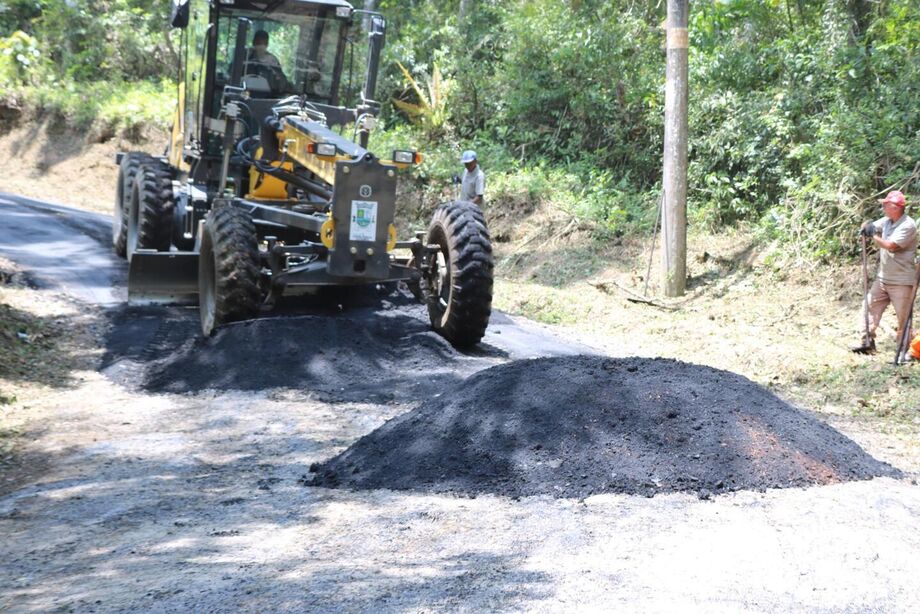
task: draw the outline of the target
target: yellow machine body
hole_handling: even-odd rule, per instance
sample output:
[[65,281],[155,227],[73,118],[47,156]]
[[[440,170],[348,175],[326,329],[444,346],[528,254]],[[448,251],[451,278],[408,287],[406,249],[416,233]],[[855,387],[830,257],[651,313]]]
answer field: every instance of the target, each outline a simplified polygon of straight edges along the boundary
[[173,119],[168,154],[168,161],[174,167],[186,172],[190,169],[189,165],[184,161],[183,151],[185,136],[185,82],[180,82],[179,87],[177,104]]
[[[245,198],[261,200],[283,200],[288,198],[287,187],[287,183],[280,179],[260,171],[255,166],[251,166],[249,171],[250,179],[250,191]],[[274,167],[279,167],[289,172],[293,172],[293,162],[286,162],[282,164],[278,161],[270,163]],[[262,157],[262,151],[260,147],[256,152],[258,157]]]
[[279,135],[279,142],[286,144],[288,155],[330,185],[334,185],[335,177],[335,161],[340,158],[344,160],[351,161],[351,157],[341,156],[319,156],[309,151],[310,146],[315,145],[316,141],[307,134],[286,123],[284,128]]

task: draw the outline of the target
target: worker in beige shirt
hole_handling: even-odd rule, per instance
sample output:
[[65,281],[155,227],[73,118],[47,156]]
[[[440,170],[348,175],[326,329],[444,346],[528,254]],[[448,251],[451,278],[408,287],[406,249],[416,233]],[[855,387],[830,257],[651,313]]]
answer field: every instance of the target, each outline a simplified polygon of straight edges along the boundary
[[891,191],[884,199],[880,200],[885,216],[877,221],[863,223],[861,234],[871,239],[879,249],[879,266],[876,278],[869,291],[867,303],[869,318],[868,335],[863,338],[861,345],[853,348],[854,353],[875,353],[875,333],[882,315],[889,303],[893,305],[898,319],[898,334],[910,310],[913,285],[917,274],[915,255],[918,244],[918,233],[915,221],[906,214],[906,197],[899,191]]
[[463,152],[461,158],[461,162],[465,168],[464,172],[460,181],[461,185],[460,200],[471,202],[482,207],[484,200],[485,174],[479,165],[476,151],[468,150]]

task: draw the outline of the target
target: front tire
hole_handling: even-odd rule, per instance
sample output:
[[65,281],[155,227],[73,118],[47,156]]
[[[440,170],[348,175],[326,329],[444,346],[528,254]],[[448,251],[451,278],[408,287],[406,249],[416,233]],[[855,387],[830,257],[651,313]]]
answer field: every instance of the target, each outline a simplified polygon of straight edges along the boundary
[[491,313],[494,265],[491,242],[484,216],[479,207],[469,202],[455,201],[440,205],[435,211],[427,235],[427,245],[437,244],[441,249],[429,258],[428,264],[422,272],[421,289],[425,297],[432,327],[454,345],[461,348],[473,346],[481,340],[485,333]]
[[261,296],[260,287],[260,266],[256,228],[249,213],[225,204],[214,208],[208,213],[202,233],[199,260],[199,306],[202,331],[205,336],[210,336],[216,328],[230,322],[253,318],[258,314]]
[[173,171],[169,165],[159,160],[151,158],[139,165],[135,175],[129,202],[127,221],[127,257],[130,262],[136,249],[154,249],[158,251],[170,251],[174,206],[174,199],[172,183]]

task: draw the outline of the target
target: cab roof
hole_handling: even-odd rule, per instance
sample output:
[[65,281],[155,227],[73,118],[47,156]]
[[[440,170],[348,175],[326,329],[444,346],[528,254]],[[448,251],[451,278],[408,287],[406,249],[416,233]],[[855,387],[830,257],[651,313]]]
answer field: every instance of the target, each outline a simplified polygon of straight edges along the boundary
[[[286,0],[294,4],[309,5],[315,5],[331,7],[347,7],[353,9],[352,3],[343,0]],[[271,0],[247,0],[239,4],[246,4],[263,8],[275,3]],[[229,2],[226,0],[222,0],[220,4],[225,4],[232,7],[237,2]]]

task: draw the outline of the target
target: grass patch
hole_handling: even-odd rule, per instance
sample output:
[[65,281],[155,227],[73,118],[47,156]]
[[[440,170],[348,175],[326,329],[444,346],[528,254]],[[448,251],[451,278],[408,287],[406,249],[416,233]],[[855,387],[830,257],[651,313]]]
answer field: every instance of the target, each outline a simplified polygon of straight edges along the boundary
[[147,126],[167,128],[171,125],[176,103],[176,86],[172,81],[165,80],[158,82],[117,82],[103,81],[87,83],[69,81],[22,87],[3,94],[3,98],[16,100],[18,106],[22,106],[27,116],[52,116],[60,120],[65,126],[79,130],[93,130],[100,133],[113,134],[139,130]]
[[13,455],[14,450],[17,438],[22,434],[18,429],[0,427],[0,462],[4,461]]
[[517,314],[542,323],[573,325],[578,322],[578,314],[570,304],[570,300],[564,291],[535,285],[507,280],[497,280],[497,286],[494,302],[495,307],[508,312]]
[[[9,379],[33,379],[47,374],[50,367],[45,358],[48,353],[56,351],[57,347],[55,339],[60,332],[52,322],[31,316],[0,302],[0,378]],[[0,404],[14,401],[15,397],[0,392]]]
[[[537,284],[561,289],[597,275],[611,265],[607,255],[609,249],[605,244],[592,237],[585,237],[582,243],[566,247],[558,247],[554,249],[544,249],[540,247],[507,255],[497,257],[498,275],[509,279],[525,279]],[[539,245],[539,240],[533,242]]]
[[835,366],[825,369],[811,371],[806,377],[814,390],[824,395],[829,401],[843,405],[852,405],[853,415],[880,418],[894,423],[915,424],[920,406],[920,387],[916,383],[920,365],[905,365],[897,368],[877,355],[873,361],[857,365]]
[[[65,346],[73,337],[74,332],[64,317],[52,311],[33,311],[33,306],[43,303],[35,289],[30,289],[28,280],[10,264],[6,269],[0,267],[0,384],[0,407],[15,404],[21,386],[32,383],[56,387],[71,386],[70,366],[74,358]],[[0,266],[4,267],[4,260],[0,259]]]

